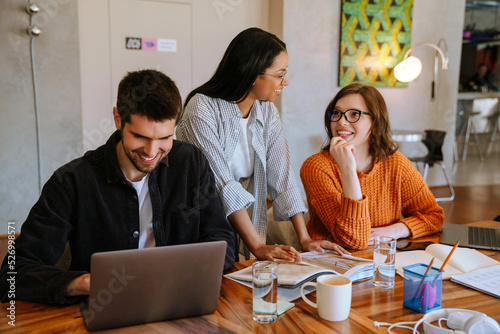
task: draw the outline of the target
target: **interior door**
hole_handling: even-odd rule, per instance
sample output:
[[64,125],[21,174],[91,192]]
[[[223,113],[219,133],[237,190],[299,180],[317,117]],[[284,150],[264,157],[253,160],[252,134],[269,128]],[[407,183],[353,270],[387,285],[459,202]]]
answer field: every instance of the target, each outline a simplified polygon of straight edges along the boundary
[[113,101],[116,101],[116,90],[121,79],[127,72],[142,69],[152,68],[162,71],[176,82],[183,100],[192,88],[192,49],[191,38],[192,34],[191,13],[191,4],[181,4],[164,1],[132,0],[109,0],[111,60],[111,77],[113,90]]

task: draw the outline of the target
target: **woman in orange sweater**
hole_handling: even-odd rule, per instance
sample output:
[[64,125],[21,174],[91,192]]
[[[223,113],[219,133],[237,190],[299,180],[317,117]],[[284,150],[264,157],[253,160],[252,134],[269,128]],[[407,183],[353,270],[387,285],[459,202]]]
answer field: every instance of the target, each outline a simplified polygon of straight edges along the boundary
[[391,139],[391,132],[388,113],[384,99],[377,89],[360,84],[352,84],[341,89],[327,107],[324,118],[327,132],[330,142],[322,151],[308,158],[301,167],[300,175],[306,192],[310,213],[310,218],[307,228],[312,239],[327,239],[344,247],[354,249],[364,249],[370,244],[373,237],[382,235],[397,238],[415,238],[438,232],[444,222],[443,210],[437,203],[422,177],[409,160],[397,151],[397,146]]

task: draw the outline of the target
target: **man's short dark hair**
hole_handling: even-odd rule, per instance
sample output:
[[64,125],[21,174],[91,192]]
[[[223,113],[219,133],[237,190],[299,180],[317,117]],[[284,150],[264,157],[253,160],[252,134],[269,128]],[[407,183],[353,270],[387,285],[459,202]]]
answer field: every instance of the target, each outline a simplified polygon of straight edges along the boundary
[[178,89],[173,81],[163,73],[155,70],[148,69],[138,71],[130,72],[122,79],[118,87],[117,103],[116,104],[121,119],[122,125],[130,121],[130,115],[133,114],[147,117],[148,120],[158,122],[168,120],[177,119],[182,107],[182,100]]

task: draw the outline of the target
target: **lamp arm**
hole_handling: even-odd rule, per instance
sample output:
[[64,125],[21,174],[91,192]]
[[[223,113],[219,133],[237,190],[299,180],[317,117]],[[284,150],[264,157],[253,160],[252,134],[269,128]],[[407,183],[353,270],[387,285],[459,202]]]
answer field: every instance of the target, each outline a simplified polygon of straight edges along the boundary
[[424,43],[419,43],[408,49],[404,56],[403,60],[407,58],[414,49],[418,47],[423,45],[431,47],[435,49],[441,57],[442,69],[445,70],[448,68],[448,59],[445,55],[443,51],[436,45],[431,43],[423,42]]

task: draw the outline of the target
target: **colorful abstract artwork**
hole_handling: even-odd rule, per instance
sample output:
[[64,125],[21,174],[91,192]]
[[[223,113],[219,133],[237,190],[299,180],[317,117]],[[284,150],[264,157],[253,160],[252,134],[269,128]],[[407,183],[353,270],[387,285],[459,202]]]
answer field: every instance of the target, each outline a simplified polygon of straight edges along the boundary
[[410,48],[413,0],[342,0],[341,35],[339,62],[339,86],[345,86],[351,83],[359,82],[368,85],[379,87],[404,87],[408,84],[399,82],[394,77],[393,69],[403,58],[406,51]]

